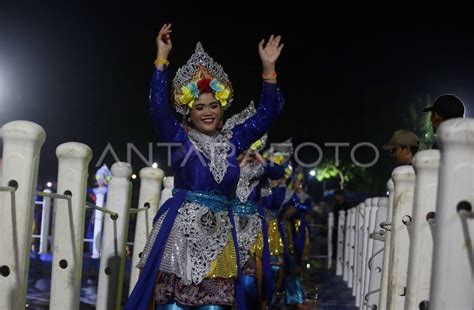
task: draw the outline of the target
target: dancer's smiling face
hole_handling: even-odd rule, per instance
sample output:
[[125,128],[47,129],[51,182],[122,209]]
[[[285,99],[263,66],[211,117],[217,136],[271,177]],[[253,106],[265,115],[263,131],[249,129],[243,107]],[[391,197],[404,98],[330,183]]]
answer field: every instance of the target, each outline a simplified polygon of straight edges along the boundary
[[222,118],[222,108],[219,102],[217,101],[212,93],[202,93],[193,105],[193,106],[190,112],[190,116],[193,127],[197,130],[207,135],[212,136],[217,132],[218,126]]

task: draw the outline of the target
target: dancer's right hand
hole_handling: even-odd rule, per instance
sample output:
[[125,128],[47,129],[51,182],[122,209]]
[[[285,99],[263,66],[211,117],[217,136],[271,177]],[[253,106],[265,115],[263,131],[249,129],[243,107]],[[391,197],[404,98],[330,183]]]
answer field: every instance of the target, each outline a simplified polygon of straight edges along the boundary
[[164,59],[166,60],[172,48],[171,36],[170,35],[172,31],[171,28],[171,24],[164,24],[160,30],[156,38],[157,50],[157,58]]

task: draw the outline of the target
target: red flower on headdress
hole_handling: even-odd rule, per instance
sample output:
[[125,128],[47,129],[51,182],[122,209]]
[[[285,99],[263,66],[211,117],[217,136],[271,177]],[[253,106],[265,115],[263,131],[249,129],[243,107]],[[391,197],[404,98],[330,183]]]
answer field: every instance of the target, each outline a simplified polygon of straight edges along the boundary
[[198,88],[200,93],[212,93],[212,89],[210,86],[211,80],[207,78],[202,78],[197,82],[197,86]]

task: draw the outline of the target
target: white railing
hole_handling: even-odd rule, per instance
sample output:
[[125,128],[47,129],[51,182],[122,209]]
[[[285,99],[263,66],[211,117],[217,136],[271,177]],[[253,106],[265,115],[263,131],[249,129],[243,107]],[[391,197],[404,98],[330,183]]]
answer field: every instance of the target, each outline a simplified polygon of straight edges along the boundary
[[152,229],[154,217],[158,211],[159,205],[161,184],[164,178],[164,172],[159,169],[147,167],[142,169],[140,172],[141,185],[139,195],[139,200],[138,204],[139,208],[144,208],[144,211],[137,212],[136,227],[141,229],[135,229],[134,246],[132,260],[132,266],[129,289],[129,294],[131,293],[138,279],[139,273],[139,269],[134,267],[138,264],[142,252],[145,246],[146,240]]
[[431,225],[429,221],[436,209],[436,194],[438,182],[438,178],[439,160],[440,154],[438,150],[429,150],[420,152],[415,156],[414,163],[416,174],[416,182],[414,198],[413,223],[411,227],[412,231],[410,245],[408,271],[406,302],[407,309],[415,309],[419,308],[420,304],[429,300],[433,247],[433,239]]
[[474,214],[472,208],[474,201],[474,119],[455,119],[444,122],[438,130],[438,143],[441,149],[422,151],[415,155],[413,166],[404,166],[396,168],[387,184],[389,197],[367,199],[362,203],[338,216],[346,219],[345,226],[340,228],[338,235],[338,243],[344,246],[344,253],[341,257],[341,270],[337,270],[337,275],[341,276],[356,297],[356,306],[365,309],[451,309],[474,309],[474,255],[472,244],[474,237]]
[[338,219],[337,236],[337,249],[336,254],[337,252],[336,263],[336,275],[341,276],[343,275],[344,261],[344,251],[345,247],[344,242],[344,238],[346,225],[345,212],[344,210],[340,210],[338,215]]
[[395,187],[391,231],[391,239],[389,265],[389,275],[387,301],[387,310],[392,310],[401,309],[404,307],[406,291],[408,260],[409,244],[410,240],[409,235],[409,230],[411,223],[414,189],[415,174],[412,166],[401,166],[393,170],[392,177]]
[[[134,259],[132,269],[136,275],[136,260],[144,245],[147,233],[151,228],[151,222],[159,204],[163,177],[163,171],[156,168],[146,168],[141,171],[140,176],[142,180],[138,208],[130,209],[132,185],[129,180],[132,170],[131,166],[126,163],[115,163],[112,167],[112,178],[109,183],[106,206],[86,203],[86,189],[89,162],[92,157],[92,150],[86,145],[74,142],[65,143],[57,147],[58,169],[57,192],[53,194],[49,189],[39,193],[35,191],[37,181],[39,160],[41,147],[45,140],[45,132],[41,127],[33,123],[24,121],[15,121],[4,125],[1,130],[4,145],[0,184],[0,231],[2,235],[0,244],[0,309],[25,309],[31,244],[32,238],[40,238],[39,254],[48,253],[48,242],[51,238],[52,261],[50,309],[79,309],[84,242],[93,242],[98,245],[96,231],[94,239],[84,239],[85,213],[87,208],[105,215],[101,248],[97,303],[97,309],[120,309],[121,305],[125,267],[125,249],[127,242],[127,236],[130,213],[137,213],[138,221],[134,243]],[[33,219],[36,195],[43,197],[40,235],[32,235]],[[54,210],[53,223],[49,223],[50,214]],[[130,289],[134,286],[136,279],[131,278]],[[51,225],[53,235],[47,236]]]
[[382,269],[381,278],[380,294],[379,303],[379,308],[385,308],[386,306],[388,293],[389,271],[389,266],[391,246],[391,226],[395,193],[393,180],[390,178],[387,183],[387,188],[389,195],[388,200],[387,219],[378,225],[385,231],[384,246],[384,253]]
[[386,231],[380,227],[380,223],[384,222],[387,218],[387,211],[389,203],[389,198],[381,197],[379,200],[379,207],[377,210],[375,219],[370,228],[371,232],[369,236],[371,239],[373,244],[371,254],[368,260],[367,267],[369,272],[368,277],[368,286],[365,292],[364,301],[368,309],[379,308],[379,304],[381,288],[383,262],[384,258],[384,245],[386,238]]
[[328,215],[328,241],[327,243],[328,247],[327,249],[328,253],[328,257],[327,262],[328,264],[326,268],[331,269],[333,261],[333,235],[333,230],[335,229],[334,224],[334,214],[335,213],[331,212]]
[[70,142],[61,145],[55,150],[58,158],[58,172],[57,193],[62,196],[55,196],[55,222],[53,226],[55,239],[54,240],[52,268],[51,287],[50,309],[79,309],[81,276],[82,272],[84,226],[87,177],[87,169],[92,156],[92,150],[84,144]]
[[473,256],[474,222],[472,215],[472,205],[474,201],[474,119],[454,119],[442,123],[438,130],[438,140],[441,152],[439,175],[439,183],[437,195],[436,219],[430,300],[430,310],[451,309],[474,309],[474,261]]
[[379,208],[384,198],[377,197],[372,199],[372,205],[368,219],[368,224],[366,228],[365,238],[364,240],[367,244],[367,245],[363,261],[367,262],[367,266],[364,262],[362,281],[361,303],[363,306],[366,302],[364,298],[368,291],[371,270],[368,266],[368,260],[372,257],[373,243],[373,239],[369,236],[375,232],[376,220],[376,216]]
[[1,234],[0,243],[0,309],[25,309],[29,266],[29,256],[32,234],[32,223],[34,208],[34,197],[37,181],[40,151],[46,137],[46,133],[39,125],[25,121],[14,121],[4,125],[1,130],[3,141],[2,171],[0,209],[0,230]]

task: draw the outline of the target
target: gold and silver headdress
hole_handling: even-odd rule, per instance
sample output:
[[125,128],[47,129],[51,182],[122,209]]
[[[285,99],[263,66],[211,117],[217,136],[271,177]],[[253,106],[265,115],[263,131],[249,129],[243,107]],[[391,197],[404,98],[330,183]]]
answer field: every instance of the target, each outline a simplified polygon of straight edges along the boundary
[[290,138],[285,141],[281,143],[272,143],[269,149],[268,149],[263,153],[263,157],[271,161],[280,165],[284,165],[289,162],[293,154],[294,150],[292,142],[292,138]]
[[198,98],[199,94],[208,92],[214,94],[215,98],[221,105],[225,109],[229,106],[232,101],[233,93],[232,85],[223,69],[221,65],[215,62],[204,50],[202,44],[198,42],[194,53],[183,67],[179,68],[173,80],[173,91],[174,103],[177,111],[185,116],[193,106],[195,102]]
[[104,184],[106,184],[107,185],[112,178],[112,174],[110,170],[106,164],[103,164],[97,171],[95,175],[95,178],[98,182],[101,178],[103,180]]

